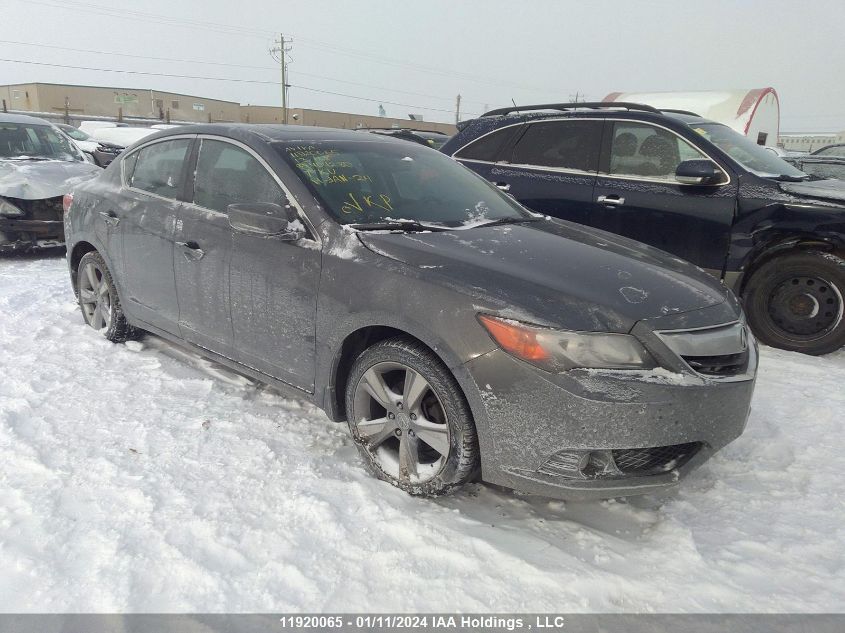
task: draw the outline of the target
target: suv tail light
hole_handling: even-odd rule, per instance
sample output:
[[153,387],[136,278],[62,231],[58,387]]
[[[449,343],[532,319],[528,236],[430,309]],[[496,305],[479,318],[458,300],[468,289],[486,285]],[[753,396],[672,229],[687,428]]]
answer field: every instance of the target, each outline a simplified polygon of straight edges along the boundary
[[63,195],[62,204],[64,213],[68,213],[71,207],[73,200],[73,193],[67,193]]

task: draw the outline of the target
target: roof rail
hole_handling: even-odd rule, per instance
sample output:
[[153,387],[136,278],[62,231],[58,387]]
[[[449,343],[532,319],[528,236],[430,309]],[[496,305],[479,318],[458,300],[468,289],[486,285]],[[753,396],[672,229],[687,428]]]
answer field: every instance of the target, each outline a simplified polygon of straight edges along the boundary
[[702,116],[697,113],[691,111],[679,109],[673,109],[663,108],[659,111],[664,112],[694,116],[698,117]]
[[492,110],[481,115],[482,117],[502,115],[506,115],[515,112],[546,110],[552,110],[567,111],[582,108],[592,109],[615,108],[620,108],[630,110],[637,110],[656,113],[660,113],[659,109],[643,104],[632,103],[626,102],[576,102],[572,103],[561,103],[506,107]]

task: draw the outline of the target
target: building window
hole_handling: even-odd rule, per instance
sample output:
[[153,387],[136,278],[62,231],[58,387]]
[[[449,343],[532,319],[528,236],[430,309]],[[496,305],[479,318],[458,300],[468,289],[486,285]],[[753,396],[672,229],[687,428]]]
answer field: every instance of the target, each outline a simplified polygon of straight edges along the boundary
[[163,99],[156,99],[155,102],[155,107],[160,110],[163,109],[164,105]]
[[758,135],[757,139],[757,143],[758,145],[765,146],[767,138],[767,133],[763,132],[759,132]]
[[178,109],[179,109],[179,101],[177,100],[173,100],[171,103],[171,108],[175,110]]

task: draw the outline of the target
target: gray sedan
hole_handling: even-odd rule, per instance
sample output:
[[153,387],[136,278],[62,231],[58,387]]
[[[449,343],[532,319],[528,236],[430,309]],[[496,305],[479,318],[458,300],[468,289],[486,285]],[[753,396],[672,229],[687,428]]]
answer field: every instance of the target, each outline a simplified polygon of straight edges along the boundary
[[475,174],[435,150],[398,140],[331,129],[252,125],[205,125],[160,132],[130,147],[96,179],[76,188],[65,218],[71,279],[86,323],[116,343],[148,330],[323,408],[333,420],[346,422],[365,462],[375,475],[413,494],[439,495],[476,478],[524,491],[566,498],[605,497],[643,493],[670,486],[744,431],[757,367],[756,346],[733,294],[702,270],[663,252],[611,234],[533,214]]

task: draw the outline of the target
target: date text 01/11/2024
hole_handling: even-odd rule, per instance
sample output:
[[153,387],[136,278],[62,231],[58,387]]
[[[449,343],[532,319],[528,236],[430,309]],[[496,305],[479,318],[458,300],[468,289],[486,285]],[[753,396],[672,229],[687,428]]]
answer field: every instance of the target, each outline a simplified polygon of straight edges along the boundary
[[330,615],[298,615],[281,617],[279,621],[283,628],[302,629],[370,629],[375,628],[400,629],[451,630],[484,630],[489,629],[513,631],[524,630],[563,630],[565,623],[564,617],[557,615],[545,615],[535,616],[533,623],[524,617],[454,615],[360,615],[352,616]]

